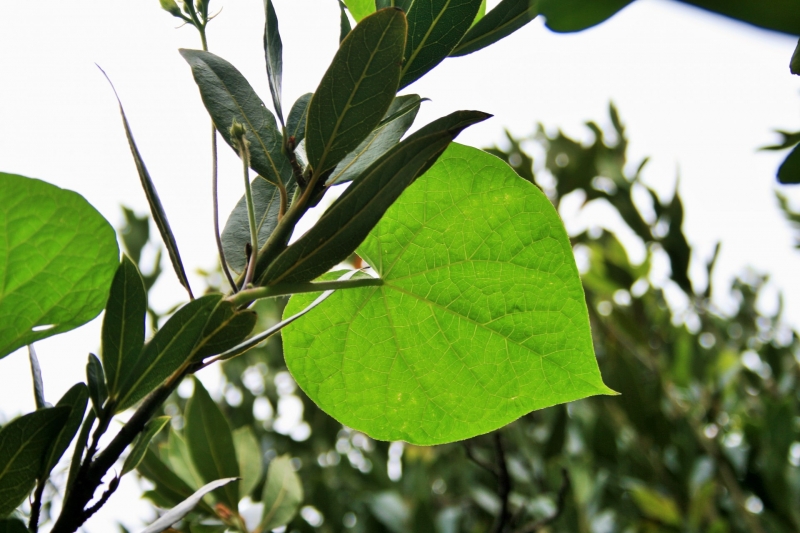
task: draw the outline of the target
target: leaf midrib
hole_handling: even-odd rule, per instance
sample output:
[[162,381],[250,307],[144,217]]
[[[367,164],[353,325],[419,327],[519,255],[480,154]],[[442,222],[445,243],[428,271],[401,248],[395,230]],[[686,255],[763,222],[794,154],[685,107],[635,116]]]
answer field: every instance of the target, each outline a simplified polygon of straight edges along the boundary
[[[433,20],[427,31],[423,37],[418,47],[413,52],[410,57],[406,61],[401,73],[401,79],[405,76],[409,68],[411,67],[417,56],[427,43],[427,41],[434,29],[438,24],[441,18],[451,3],[451,0],[447,0],[438,14]],[[409,13],[417,5],[416,1],[409,10]]]
[[[518,19],[523,18],[529,14],[527,8],[526,10],[508,19],[500,25],[495,27],[489,31],[485,31],[474,36],[471,40],[459,42],[455,48],[454,52],[467,47],[487,37],[497,33],[516,22]],[[531,9],[529,5],[528,9]]]

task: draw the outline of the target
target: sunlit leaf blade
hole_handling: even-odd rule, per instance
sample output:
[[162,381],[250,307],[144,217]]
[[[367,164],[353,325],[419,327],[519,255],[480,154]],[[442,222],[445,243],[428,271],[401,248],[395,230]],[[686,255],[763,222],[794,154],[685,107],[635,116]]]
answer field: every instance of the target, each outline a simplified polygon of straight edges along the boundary
[[192,73],[200,91],[201,97],[206,108],[223,139],[233,148],[233,142],[229,131],[234,119],[246,127],[246,137],[250,143],[251,167],[259,174],[265,178],[276,183],[280,181],[287,182],[291,179],[291,167],[288,160],[282,151],[282,139],[274,117],[264,105],[249,83],[235,67],[225,60],[211,53],[198,50],[181,49],[180,53],[192,68]]
[[177,311],[144,347],[136,366],[121,388],[116,408],[117,413],[133,405],[162,383],[166,379],[187,362],[197,341],[204,329],[212,312],[221,298],[220,294],[211,294],[190,302]]
[[22,503],[33,488],[48,449],[68,419],[70,411],[69,407],[53,407],[39,410],[17,418],[0,429],[0,518],[6,517]]
[[360,176],[354,182],[323,215],[315,226],[278,256],[266,271],[260,281],[261,285],[309,281],[319,276],[349,256],[363,240],[385,212],[411,183],[431,166],[458,134],[468,126],[486,119],[491,115],[476,111],[459,111],[430,123],[396,146],[379,159]]
[[800,183],[800,145],[797,145],[788,155],[779,168],[778,173],[778,181],[783,184],[796,184]]
[[265,14],[265,24],[263,40],[265,55],[267,75],[274,108],[278,116],[279,121],[283,124],[283,115],[281,98],[282,86],[282,42],[279,31],[278,21],[272,0],[264,0]]
[[336,167],[328,179],[328,183],[340,183],[353,180],[365,170],[376,160],[399,142],[402,137],[411,126],[416,117],[421,101],[419,95],[403,95],[395,98],[385,116],[382,124],[375,128],[354,151],[349,153]]
[[43,479],[47,478],[67,449],[81,426],[88,402],[89,395],[87,387],[84,383],[78,383],[69,389],[57,403],[55,407],[66,407],[70,409],[67,420],[53,440],[43,463],[42,473],[39,477]]
[[239,465],[239,470],[241,475],[240,488],[240,494],[243,498],[249,496],[258,484],[261,479],[263,468],[262,455],[261,448],[251,426],[243,426],[233,431],[233,440]]
[[159,533],[171,528],[169,527],[179,521],[195,508],[206,494],[237,480],[237,477],[214,480],[204,486],[178,505],[163,515],[149,526],[140,532],[143,533]]
[[88,359],[86,371],[88,390],[95,412],[99,417],[108,396],[107,384],[106,384],[102,365],[99,359],[96,355],[90,353]]
[[[382,276],[384,286],[338,291],[304,318],[283,331],[286,363],[294,378],[314,402],[342,423],[380,440],[399,440],[428,445],[464,439],[496,429],[533,410],[597,394],[613,393],[602,382],[594,355],[586,303],[569,239],[557,213],[545,195],[497,158],[473,148],[452,144],[442,157],[390,208],[357,251]],[[288,315],[303,307],[314,295],[294,295],[284,313]]]
[[473,27],[478,22],[485,16],[487,8],[487,4],[486,0],[482,0],[477,14],[475,18],[472,23]]
[[91,320],[102,311],[119,257],[119,252],[113,228],[82,196],[39,180],[0,172],[0,277],[5,281],[0,287],[0,359],[17,349],[44,338],[73,329]]
[[122,470],[120,476],[124,475],[136,469],[144,457],[150,443],[157,434],[170,422],[170,416],[163,416],[152,419],[145,427],[145,430],[138,436],[129,454],[126,458],[123,464]]
[[115,397],[121,382],[130,375],[144,344],[145,332],[145,322],[147,307],[147,295],[142,278],[135,263],[124,254],[113,280],[104,315],[101,338],[103,366],[110,396]]
[[221,353],[239,344],[252,330],[256,323],[257,315],[255,311],[248,309],[238,310],[230,301],[221,300],[209,319],[200,339],[195,346],[191,357],[191,361],[199,361],[207,357]]
[[35,404],[37,409],[41,409],[46,407],[43,382],[41,369],[35,349],[32,345],[28,345],[29,359],[31,370],[33,384]]
[[294,470],[291,460],[288,456],[280,456],[272,460],[269,465],[266,483],[265,482],[262,498],[264,505],[263,515],[260,529],[265,532],[289,523],[296,513],[303,499],[303,491],[301,482]]
[[193,297],[180,255],[177,244],[168,221],[167,216],[153,182],[137,148],[125,113],[120,99],[113,85],[102,69],[101,70],[111,85],[117,99],[126,135],[142,186],[149,205],[152,217],[158,228],[169,255],[174,270],[180,282],[186,289],[190,296]]
[[538,12],[546,18],[546,24],[549,29],[556,32],[571,32],[580,31],[596,25],[606,20],[631,3],[634,0],[538,0]]
[[355,149],[378,124],[391,104],[397,90],[403,58],[407,25],[405,15],[399,9],[384,9],[366,17],[354,28],[343,42],[309,103],[306,131],[306,146],[309,162],[317,174],[332,168],[348,153]]
[[305,133],[308,106],[313,93],[307,93],[298,98],[290,110],[286,125],[287,135],[294,138],[295,145],[299,144],[305,137]]
[[374,12],[376,8],[375,0],[343,0],[346,6],[357,22],[361,21],[365,17]]
[[340,12],[340,33],[339,42],[341,43],[347,35],[352,30],[351,26],[350,21],[347,15],[345,4],[340,0],[339,0]]
[[449,56],[461,56],[472,53],[488,46],[506,37],[524,26],[537,16],[536,2],[532,0],[503,0],[470,29]]
[[15,518],[6,519],[0,520],[0,533],[29,533],[29,531],[26,527],[23,522]]
[[[240,474],[231,429],[227,420],[200,381],[194,378],[194,394],[187,405],[186,411],[185,434],[192,462],[204,481],[209,482],[222,478],[238,478]],[[239,495],[239,485],[234,483],[217,492],[218,499],[234,511],[238,509]]]
[[800,11],[795,0],[772,0],[768,2],[764,2],[757,0],[680,0],[686,3],[763,28],[778,31],[796,36],[800,35]]
[[408,38],[406,46],[404,63],[400,88],[406,87],[427,73],[447,57],[464,37],[475,18],[481,5],[481,0],[415,0],[408,9],[406,14],[408,19]]

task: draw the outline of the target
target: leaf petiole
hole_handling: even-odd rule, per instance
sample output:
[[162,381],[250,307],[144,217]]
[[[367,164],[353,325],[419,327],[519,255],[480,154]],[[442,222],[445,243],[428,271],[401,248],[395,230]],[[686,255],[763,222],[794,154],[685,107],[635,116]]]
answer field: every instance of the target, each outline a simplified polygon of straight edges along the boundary
[[274,286],[258,287],[244,290],[229,297],[228,300],[237,306],[246,305],[256,300],[301,293],[316,292],[332,290],[377,286],[382,286],[385,282],[379,278],[365,278],[361,279],[352,279],[315,282],[291,283],[282,284]]

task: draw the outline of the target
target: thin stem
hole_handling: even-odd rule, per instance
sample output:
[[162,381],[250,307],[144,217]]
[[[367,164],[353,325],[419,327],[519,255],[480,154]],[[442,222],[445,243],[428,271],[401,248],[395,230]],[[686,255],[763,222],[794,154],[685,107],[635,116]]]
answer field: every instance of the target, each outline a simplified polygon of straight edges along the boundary
[[494,440],[496,469],[498,486],[497,487],[497,493],[501,503],[501,508],[492,531],[495,533],[504,533],[510,517],[509,508],[509,498],[511,490],[511,480],[509,475],[503,442],[501,433],[497,430],[493,435]]
[[252,251],[249,260],[246,275],[242,287],[245,288],[252,282],[258,255],[258,234],[257,230],[254,205],[251,186],[249,178],[249,151],[247,145],[247,141],[243,134],[238,141],[240,155],[243,166],[243,174],[249,226]]
[[38,533],[38,528],[43,494],[46,484],[46,479],[43,478],[38,480],[34,495],[34,499],[31,505],[31,510],[28,529],[33,533]]
[[238,290],[236,284],[227,264],[221,238],[219,219],[218,188],[218,156],[216,128],[212,122],[211,130],[212,130],[211,142],[212,150],[212,192],[213,218],[215,239],[222,270],[234,293]]
[[329,290],[346,289],[374,286],[380,286],[384,284],[383,280],[379,278],[362,278],[364,279],[346,280],[338,280],[318,282],[290,283],[275,286],[259,287],[243,290],[227,299],[237,306],[246,305],[256,300],[261,299],[300,293],[317,292]]

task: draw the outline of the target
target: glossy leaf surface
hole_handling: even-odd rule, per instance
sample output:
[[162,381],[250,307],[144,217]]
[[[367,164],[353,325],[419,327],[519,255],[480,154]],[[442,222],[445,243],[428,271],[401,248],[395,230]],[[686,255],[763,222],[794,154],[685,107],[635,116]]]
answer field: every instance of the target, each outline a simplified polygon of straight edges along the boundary
[[261,448],[251,426],[243,426],[233,431],[233,440],[237,458],[239,465],[239,471],[241,476],[240,487],[240,494],[243,498],[249,496],[261,480],[263,469]]
[[0,359],[19,348],[44,338],[76,328],[97,316],[103,308],[118,260],[119,252],[113,228],[82,196],[39,180],[12,174],[0,173],[0,270],[0,275],[4,280],[0,290]]
[[[339,291],[283,333],[287,365],[300,386],[317,404],[342,423],[380,440],[403,440],[418,444],[435,444],[464,439],[496,429],[531,411],[592,395],[613,393],[602,382],[593,351],[586,303],[567,234],[552,204],[537,187],[519,177],[505,163],[482,151],[459,145],[453,145],[391,208],[357,251],[383,278],[384,286]],[[314,295],[294,295],[285,311],[286,316],[305,306]]]
[[535,0],[503,0],[470,29],[450,55],[455,56],[463,56],[484,48],[506,37],[524,26],[538,15]]
[[78,383],[69,389],[57,403],[55,407],[67,407],[70,409],[68,417],[65,423],[53,440],[43,463],[42,474],[39,478],[46,478],[61,458],[69,446],[79,429],[83,420],[87,405],[89,396],[88,390],[86,385],[82,383]]
[[280,456],[272,460],[269,465],[266,483],[265,482],[262,498],[264,508],[261,526],[261,530],[268,531],[289,523],[296,513],[303,499],[303,489],[299,478],[295,472],[290,458],[286,456]]
[[265,12],[265,24],[263,41],[264,46],[267,74],[269,85],[274,107],[280,121],[283,123],[283,115],[281,98],[282,86],[282,42],[279,31],[278,21],[272,0],[264,0]]
[[170,422],[170,416],[163,416],[152,419],[145,427],[145,430],[138,436],[129,454],[126,458],[123,464],[122,470],[120,475],[125,475],[138,467],[144,457],[150,443],[157,434]]
[[309,103],[306,133],[306,149],[310,165],[319,174],[334,167],[340,160],[357,147],[378,124],[392,103],[398,87],[405,43],[407,25],[405,15],[399,9],[385,9],[366,17],[351,31],[343,42]]

